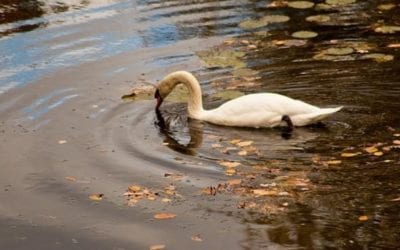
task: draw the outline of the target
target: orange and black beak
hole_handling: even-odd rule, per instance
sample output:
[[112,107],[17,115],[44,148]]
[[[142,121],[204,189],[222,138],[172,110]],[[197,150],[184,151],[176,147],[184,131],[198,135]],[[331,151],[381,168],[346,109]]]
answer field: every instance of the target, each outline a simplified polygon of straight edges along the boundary
[[163,99],[160,94],[158,88],[155,93],[154,98],[157,99],[156,110],[159,110],[159,108],[161,105],[163,101]]

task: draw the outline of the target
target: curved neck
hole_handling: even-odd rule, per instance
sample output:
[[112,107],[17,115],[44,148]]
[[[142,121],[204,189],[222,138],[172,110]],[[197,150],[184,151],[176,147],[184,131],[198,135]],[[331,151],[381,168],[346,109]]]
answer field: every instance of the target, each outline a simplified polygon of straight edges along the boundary
[[196,78],[190,73],[185,71],[177,71],[167,76],[166,81],[170,81],[174,83],[174,88],[177,84],[181,83],[185,85],[189,91],[188,108],[188,113],[189,117],[193,118],[198,119],[203,111],[204,111],[202,101],[202,94],[200,85]]

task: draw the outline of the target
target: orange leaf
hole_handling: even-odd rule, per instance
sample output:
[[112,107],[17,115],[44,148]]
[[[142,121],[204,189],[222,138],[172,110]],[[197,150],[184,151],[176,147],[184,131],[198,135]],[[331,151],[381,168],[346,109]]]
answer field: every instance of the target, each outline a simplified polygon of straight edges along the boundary
[[222,161],[221,161],[218,163],[222,166],[229,168],[234,168],[240,165],[240,163],[238,162]]
[[367,217],[369,216],[363,215],[359,217],[358,220],[361,221],[366,221],[370,218]]
[[158,244],[160,245],[154,245],[150,246],[149,250],[160,250],[165,249],[166,245]]
[[400,140],[393,140],[393,144],[400,145]]
[[277,195],[277,191],[273,190],[259,189],[255,189],[251,191],[256,195],[263,196],[273,196]]
[[369,153],[374,153],[378,151],[378,149],[376,147],[372,146],[370,147],[364,148],[365,151]]
[[242,180],[240,179],[230,179],[232,180],[228,180],[226,183],[229,185],[237,185],[241,184]]
[[66,179],[66,180],[74,182],[76,181],[76,178],[71,176],[68,176],[64,178]]
[[176,216],[176,214],[170,213],[158,213],[154,215],[154,218],[157,219],[168,219],[175,218]]
[[89,199],[93,201],[101,201],[103,198],[104,194],[93,194],[89,196]]
[[341,157],[349,158],[352,157],[362,154],[359,152],[352,153],[350,152],[345,152],[341,154]]
[[194,242],[195,241],[201,242],[202,240],[202,239],[199,234],[197,235],[192,235],[191,238]]
[[131,185],[133,186],[129,186],[128,189],[130,191],[136,193],[134,192],[139,192],[141,189],[141,187],[137,185]]
[[326,162],[328,165],[337,165],[342,163],[342,161],[340,160],[330,160]]

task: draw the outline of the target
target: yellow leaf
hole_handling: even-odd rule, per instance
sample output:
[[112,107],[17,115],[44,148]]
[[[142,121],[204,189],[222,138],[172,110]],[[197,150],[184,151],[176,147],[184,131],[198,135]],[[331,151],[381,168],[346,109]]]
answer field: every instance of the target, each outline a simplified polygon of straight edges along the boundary
[[158,244],[160,245],[154,245],[150,246],[149,250],[160,250],[165,249],[166,245]]
[[236,172],[236,170],[232,168],[228,168],[225,172],[226,175],[231,176],[235,174]]
[[239,151],[238,154],[240,156],[246,156],[248,154],[246,150],[241,150],[243,151]]
[[340,160],[330,160],[325,162],[329,165],[337,165],[342,163],[342,161]]
[[241,141],[243,142],[238,142],[236,145],[240,147],[244,147],[249,146],[253,144],[253,141]]
[[363,215],[359,217],[358,220],[361,221],[366,221],[370,218],[367,217],[369,216]]
[[261,196],[273,196],[277,195],[277,191],[273,190],[259,189],[255,189],[251,191],[253,192],[253,194]]
[[133,186],[129,186],[128,189],[130,191],[136,193],[134,192],[139,192],[141,189],[141,187],[137,185],[131,185]]
[[222,161],[221,161],[218,163],[222,166],[229,168],[234,168],[240,165],[240,163],[238,162]]
[[201,235],[192,235],[191,238],[191,240],[201,242],[202,240],[203,239],[199,236]]
[[235,140],[231,140],[230,143],[235,145],[239,143],[241,140],[239,139],[233,139]]
[[171,202],[171,199],[168,198],[164,198],[160,201],[167,203]]
[[383,152],[379,151],[373,153],[375,154],[373,155],[378,156],[382,156],[383,154]]
[[346,153],[342,153],[341,156],[342,157],[348,158],[356,156],[362,154],[359,152],[352,153],[350,152],[344,152]]
[[157,219],[168,219],[175,218],[176,216],[176,214],[170,213],[158,213],[154,215],[154,218]]
[[89,199],[93,201],[101,201],[103,198],[104,194],[93,194],[89,196]]
[[378,149],[376,147],[372,146],[370,147],[364,148],[365,151],[369,153],[374,153],[378,151]]
[[71,176],[68,176],[64,178],[66,179],[66,180],[74,182],[76,181],[76,178]]

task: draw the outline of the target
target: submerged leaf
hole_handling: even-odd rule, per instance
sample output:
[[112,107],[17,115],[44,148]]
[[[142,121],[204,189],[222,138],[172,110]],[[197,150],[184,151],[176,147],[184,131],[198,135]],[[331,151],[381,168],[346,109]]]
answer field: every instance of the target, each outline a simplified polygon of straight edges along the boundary
[[392,34],[396,32],[400,32],[400,26],[388,25],[385,25],[377,27],[373,30],[378,33],[388,34]]
[[318,34],[318,33],[311,31],[298,31],[293,33],[292,32],[292,37],[304,39],[313,38],[319,35]]
[[331,20],[330,16],[326,15],[313,15],[315,16],[310,16],[306,18],[306,21],[312,22],[316,22],[320,23],[327,22]]
[[314,5],[314,3],[309,1],[290,1],[289,3],[288,1],[288,6],[294,8],[301,9],[305,9],[312,8]]
[[391,61],[395,58],[393,57],[395,56],[386,54],[378,53],[373,53],[369,54],[366,54],[361,57],[361,59],[371,59],[375,60],[375,61],[380,63],[381,62],[386,62]]
[[326,3],[330,5],[346,5],[351,4],[356,2],[356,0],[326,0]]

